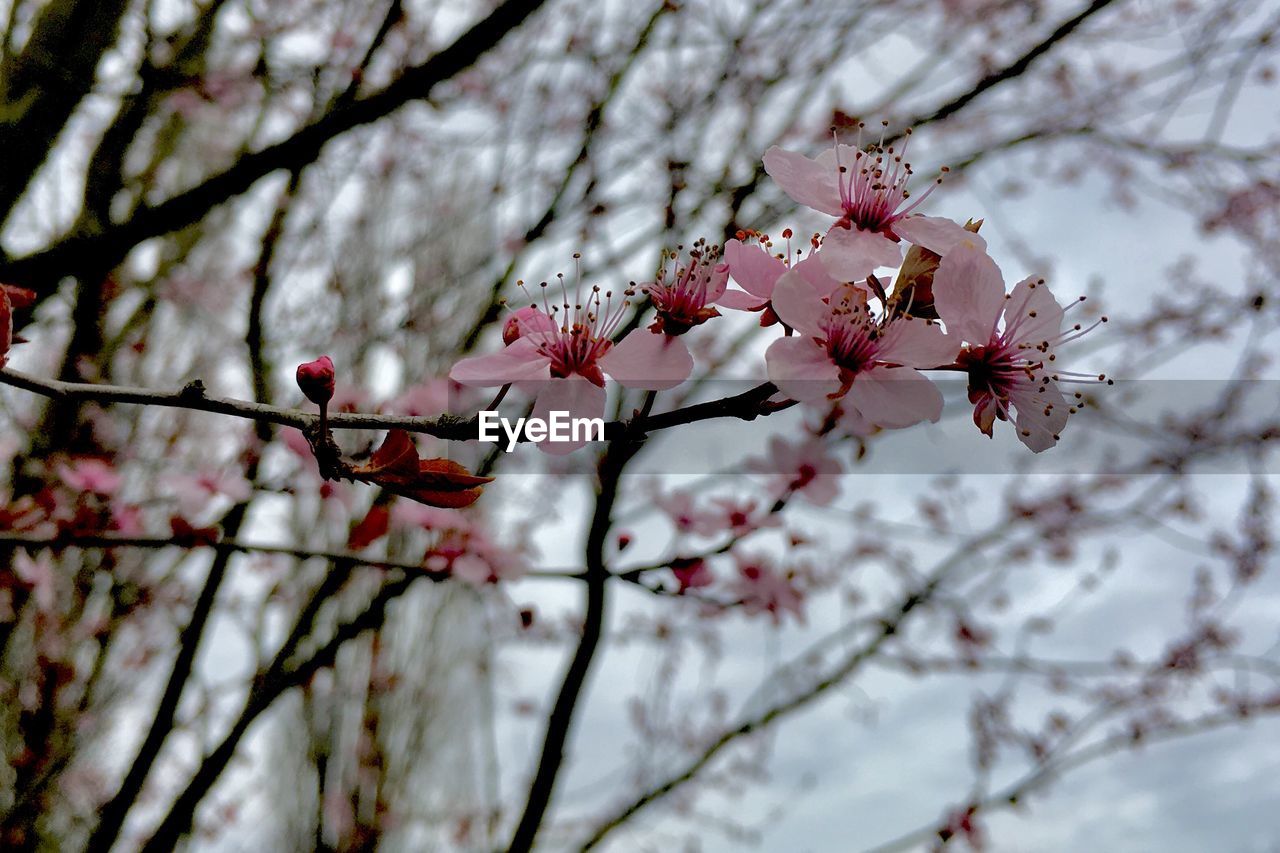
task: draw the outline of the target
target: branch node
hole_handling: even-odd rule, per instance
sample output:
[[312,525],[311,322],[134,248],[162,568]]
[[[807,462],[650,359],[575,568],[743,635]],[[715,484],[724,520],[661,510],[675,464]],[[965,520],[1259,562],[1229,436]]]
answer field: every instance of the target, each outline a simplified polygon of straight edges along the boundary
[[194,379],[187,383],[180,391],[180,396],[185,399],[203,399],[206,395],[206,388],[202,380],[198,379]]

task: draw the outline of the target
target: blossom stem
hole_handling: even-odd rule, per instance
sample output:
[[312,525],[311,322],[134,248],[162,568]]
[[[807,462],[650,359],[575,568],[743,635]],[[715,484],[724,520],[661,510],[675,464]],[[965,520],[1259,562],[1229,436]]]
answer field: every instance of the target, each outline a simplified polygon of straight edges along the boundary
[[485,409],[489,411],[496,410],[511,389],[513,384],[509,383],[502,386],[498,391],[495,396],[488,404]]

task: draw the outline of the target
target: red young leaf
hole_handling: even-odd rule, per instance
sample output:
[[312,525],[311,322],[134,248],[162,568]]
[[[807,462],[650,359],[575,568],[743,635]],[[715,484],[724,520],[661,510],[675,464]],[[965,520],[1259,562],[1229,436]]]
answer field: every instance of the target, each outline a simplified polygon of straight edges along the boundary
[[173,515],[170,520],[170,526],[174,544],[185,546],[207,545],[211,546],[217,543],[221,535],[220,528],[213,526],[196,528],[190,522],[178,515]]
[[20,310],[31,306],[35,302],[36,296],[35,292],[26,288],[19,287],[12,285],[0,284],[0,290],[8,297],[12,310]]
[[474,476],[464,466],[447,459],[421,460],[407,432],[401,429],[391,429],[384,442],[372,455],[369,464],[352,469],[350,474],[357,479],[380,486],[393,493],[431,506],[458,508],[469,506],[479,498],[484,484],[494,478]]
[[347,544],[348,549],[357,551],[366,547],[386,535],[389,529],[390,513],[387,505],[375,504],[358,524],[354,526],[350,532]]

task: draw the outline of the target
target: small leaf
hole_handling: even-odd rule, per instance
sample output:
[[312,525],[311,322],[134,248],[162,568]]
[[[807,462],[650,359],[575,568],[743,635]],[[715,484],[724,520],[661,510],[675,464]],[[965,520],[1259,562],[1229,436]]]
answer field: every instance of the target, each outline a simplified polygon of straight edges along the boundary
[[4,284],[0,284],[0,288],[7,297],[13,310],[19,310],[24,309],[33,305],[36,299],[36,295],[34,291],[25,288]]
[[361,521],[353,527],[350,532],[347,544],[347,548],[354,551],[359,551],[386,535],[389,529],[390,513],[388,507],[382,504],[375,504]]
[[479,498],[484,484],[491,482],[493,478],[476,476],[458,463],[442,458],[422,460],[407,432],[401,429],[389,430],[384,442],[372,455],[369,464],[350,469],[351,476],[359,480],[377,485],[395,494],[432,506],[458,508],[469,506]]

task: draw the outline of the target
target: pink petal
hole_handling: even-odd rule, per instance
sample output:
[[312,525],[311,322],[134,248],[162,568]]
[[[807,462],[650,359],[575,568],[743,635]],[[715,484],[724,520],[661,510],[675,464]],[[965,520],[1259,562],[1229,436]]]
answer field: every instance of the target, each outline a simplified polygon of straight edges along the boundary
[[763,307],[768,300],[742,291],[734,290],[726,290],[717,301],[717,306],[737,310],[755,311]]
[[[792,266],[791,270],[801,276],[812,286],[820,296],[828,296],[842,283],[830,275],[821,257],[821,250],[809,255]],[[865,287],[864,281],[859,280],[858,285]]]
[[902,261],[902,248],[891,239],[881,234],[860,229],[834,226],[828,232],[823,242],[819,255],[830,275],[842,282],[861,282],[878,267],[899,265]]
[[877,425],[868,420],[861,412],[852,405],[844,405],[842,409],[840,424],[843,430],[853,436],[862,437],[868,437],[874,434],[878,429]]
[[729,274],[729,267],[727,263],[720,263],[711,272],[706,290],[706,303],[715,303],[726,290]]
[[765,353],[769,380],[783,392],[797,400],[814,402],[840,390],[839,369],[832,361],[823,347],[810,338],[798,337],[784,337],[773,342]]
[[914,244],[919,245],[943,257],[958,245],[968,242],[982,249],[986,248],[985,240],[978,234],[967,230],[961,225],[947,218],[918,215],[911,215],[893,223],[892,229],[900,237]]
[[626,387],[647,390],[665,390],[676,387],[688,378],[693,368],[693,359],[686,346],[680,338],[641,329],[632,332],[597,361],[599,366],[614,379]]
[[731,277],[747,292],[767,300],[771,295],[776,282],[787,270],[786,264],[757,245],[747,245],[735,239],[727,242],[725,246],[725,257]]
[[912,368],[889,368],[877,367],[859,374],[854,381],[847,398],[866,419],[879,426],[889,429],[904,428],[925,421],[936,422],[940,419],[943,407],[943,398],[934,383]]
[[512,317],[518,325],[522,334],[540,333],[545,334],[555,334],[558,327],[556,321],[542,310],[534,306],[527,306],[513,312]]
[[951,364],[959,354],[960,340],[955,336],[947,336],[940,324],[917,318],[894,319],[888,326],[876,355],[877,360],[913,367],[926,369]]
[[1053,339],[1061,333],[1064,311],[1048,288],[1038,276],[1032,276],[1016,284],[1005,306],[1005,328],[1014,342],[1036,344]]
[[[538,394],[529,417],[551,422],[551,412],[566,412],[569,418],[603,418],[607,394],[605,389],[580,376],[574,375],[567,378],[552,378]],[[538,441],[539,449],[551,455],[566,455],[584,446],[586,442],[582,439],[588,431],[580,430],[579,441]]]
[[783,322],[804,334],[815,337],[825,337],[821,322],[827,316],[829,309],[815,289],[803,278],[793,271],[782,276],[775,287],[772,302],[774,310]]
[[463,359],[455,364],[450,372],[450,379],[464,385],[483,387],[498,386],[526,380],[545,380],[550,378],[550,359],[537,351],[537,344],[527,337],[522,337],[499,352]]
[[1018,384],[1010,395],[1010,401],[1016,410],[1015,423],[1020,441],[1034,452],[1041,452],[1055,445],[1061,432],[1065,428],[1069,413],[1069,406],[1053,380],[1044,384],[1031,380]]
[[973,345],[986,346],[994,335],[999,318],[1006,305],[1003,277],[999,269],[986,253],[975,244],[957,246],[943,258],[934,276],[933,288],[936,310],[952,335]]
[[741,291],[724,291],[716,305],[737,311],[758,311],[768,304],[769,300],[763,300],[758,296],[752,296]]
[[838,174],[833,163],[828,166],[800,154],[773,146],[765,154],[763,160],[765,170],[784,192],[797,203],[837,217],[845,215],[838,188]]
[[852,167],[856,161],[860,150],[857,146],[841,143],[834,147],[825,149],[814,158],[815,162],[826,170],[837,172],[841,166]]

